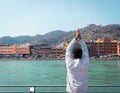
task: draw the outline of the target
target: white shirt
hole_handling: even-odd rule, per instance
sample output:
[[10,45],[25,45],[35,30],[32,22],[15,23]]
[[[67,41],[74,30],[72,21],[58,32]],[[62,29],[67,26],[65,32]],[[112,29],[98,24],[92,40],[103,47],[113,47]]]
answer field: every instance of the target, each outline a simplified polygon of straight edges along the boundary
[[[88,50],[86,45],[83,39],[82,39],[78,41],[75,39],[73,39],[68,46],[66,50],[66,59],[67,75],[67,82],[66,91],[72,93],[87,93],[88,89],[88,71],[89,57]],[[73,49],[75,45],[77,42],[81,45],[82,51],[82,58],[80,59],[73,59]]]

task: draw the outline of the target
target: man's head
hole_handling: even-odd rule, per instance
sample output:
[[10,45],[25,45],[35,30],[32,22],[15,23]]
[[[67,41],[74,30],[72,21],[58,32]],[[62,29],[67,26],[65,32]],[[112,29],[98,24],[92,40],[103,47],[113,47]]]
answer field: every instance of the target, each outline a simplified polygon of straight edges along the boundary
[[81,59],[82,55],[82,49],[78,48],[77,48],[73,50],[73,53],[74,59],[79,59],[77,58]]

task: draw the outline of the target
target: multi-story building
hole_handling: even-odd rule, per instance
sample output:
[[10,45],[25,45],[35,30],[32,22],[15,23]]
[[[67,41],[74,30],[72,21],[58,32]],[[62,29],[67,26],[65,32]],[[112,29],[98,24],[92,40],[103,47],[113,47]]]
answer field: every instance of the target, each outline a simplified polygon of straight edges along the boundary
[[15,48],[14,52],[15,50],[15,54],[28,54],[29,56],[30,52],[30,45],[26,45],[16,46],[17,45],[14,46]]
[[105,41],[104,38],[101,38],[99,39],[95,42],[93,42],[87,43],[89,51],[89,55],[92,56],[94,56],[99,55],[97,56],[104,55],[120,55],[120,42],[119,42],[115,40],[110,39]]
[[108,42],[98,43],[94,42],[92,43],[87,43],[88,48],[89,52],[89,55],[91,56],[95,56],[99,55],[97,56],[102,55],[118,55],[118,54],[117,50],[118,52],[117,44],[119,43],[115,42]]
[[64,55],[63,48],[51,48],[51,58],[63,59],[65,56]]
[[1,45],[0,48],[0,55],[30,55],[30,45],[18,45],[20,46],[16,45],[11,45],[13,46],[5,45],[6,46]]
[[15,54],[16,50],[15,52],[15,46],[0,46],[0,53],[1,55],[4,54],[2,55],[7,54]]
[[117,47],[117,53],[120,57],[120,42],[118,42]]
[[39,45],[32,45],[31,48],[31,52],[33,57],[36,57],[39,58],[37,57],[41,58],[45,58],[49,56],[51,52],[51,46],[47,44],[43,44]]

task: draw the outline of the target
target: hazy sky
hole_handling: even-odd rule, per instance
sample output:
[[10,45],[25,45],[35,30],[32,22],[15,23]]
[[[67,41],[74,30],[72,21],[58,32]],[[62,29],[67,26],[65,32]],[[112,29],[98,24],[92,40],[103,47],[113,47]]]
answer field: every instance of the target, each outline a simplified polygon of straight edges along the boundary
[[30,35],[32,36],[38,34],[44,34],[51,31],[57,30],[61,30],[68,31],[73,30],[87,26],[89,24],[105,25],[110,24],[120,24],[120,0],[0,0],[0,37],[3,36],[13,36],[26,35]]

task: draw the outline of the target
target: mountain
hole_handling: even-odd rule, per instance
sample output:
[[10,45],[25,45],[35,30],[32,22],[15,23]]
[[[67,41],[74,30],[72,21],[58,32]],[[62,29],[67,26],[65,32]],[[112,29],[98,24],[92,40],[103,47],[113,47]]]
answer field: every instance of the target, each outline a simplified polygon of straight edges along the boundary
[[[65,32],[67,31],[55,30],[57,31],[52,31],[43,35],[38,34],[34,36],[29,36],[27,35],[23,36],[19,36],[15,37],[5,36],[0,38],[0,44],[3,45],[15,45],[13,44],[19,45],[28,43],[33,44],[49,44],[53,45],[54,44],[58,44],[62,42],[66,42],[64,41],[68,40],[70,41],[75,35],[75,31],[69,31]],[[118,24],[111,24],[104,26],[92,24],[89,25],[83,28],[81,28],[81,33],[83,38],[88,42],[91,40],[97,40],[100,36],[100,38],[104,37],[106,39],[112,39],[119,40],[120,42],[120,25]]]

